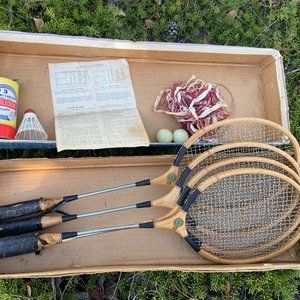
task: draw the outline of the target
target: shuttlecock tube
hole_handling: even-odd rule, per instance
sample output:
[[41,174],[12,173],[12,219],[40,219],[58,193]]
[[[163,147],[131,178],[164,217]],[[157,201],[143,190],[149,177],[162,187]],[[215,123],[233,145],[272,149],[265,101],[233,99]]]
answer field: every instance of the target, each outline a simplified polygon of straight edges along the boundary
[[38,119],[36,114],[33,110],[29,109],[24,112],[24,114],[23,119],[15,137],[15,139],[22,140],[47,140],[48,136],[44,130]]

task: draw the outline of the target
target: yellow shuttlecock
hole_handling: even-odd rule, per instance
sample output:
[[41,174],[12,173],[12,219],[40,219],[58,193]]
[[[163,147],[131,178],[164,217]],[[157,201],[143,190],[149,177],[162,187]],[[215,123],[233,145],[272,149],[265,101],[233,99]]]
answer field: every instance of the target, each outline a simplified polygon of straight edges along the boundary
[[47,140],[48,136],[41,125],[39,121],[35,112],[31,109],[27,109],[24,113],[23,119],[15,137],[15,139],[22,140]]

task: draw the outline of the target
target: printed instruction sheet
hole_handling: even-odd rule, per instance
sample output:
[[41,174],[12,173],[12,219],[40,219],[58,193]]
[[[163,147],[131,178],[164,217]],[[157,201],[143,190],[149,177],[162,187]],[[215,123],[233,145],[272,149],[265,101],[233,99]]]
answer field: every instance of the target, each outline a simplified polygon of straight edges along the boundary
[[54,110],[56,139],[58,151],[69,149],[92,149],[145,146],[149,146],[149,139],[137,108],[128,62],[124,59],[117,59],[115,60],[109,60],[86,62],[50,63],[49,68],[52,97]]

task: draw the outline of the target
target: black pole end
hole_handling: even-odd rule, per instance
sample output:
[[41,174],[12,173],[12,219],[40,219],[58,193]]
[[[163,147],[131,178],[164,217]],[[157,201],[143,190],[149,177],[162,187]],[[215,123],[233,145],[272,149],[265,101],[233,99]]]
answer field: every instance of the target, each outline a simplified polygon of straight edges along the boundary
[[179,166],[182,159],[186,152],[187,152],[187,149],[184,144],[180,149],[173,164],[173,165],[178,167]]
[[65,222],[77,219],[77,215],[75,214],[73,215],[63,215],[62,218],[62,222]]
[[197,190],[194,190],[192,194],[189,196],[188,200],[184,203],[183,208],[184,211],[187,212],[188,212],[189,209],[192,204],[198,197],[201,193],[200,190],[196,189]]
[[150,179],[146,179],[146,180],[139,181],[135,183],[136,188],[137,187],[151,185],[151,183]]
[[177,204],[181,207],[183,207],[184,204],[191,190],[191,189],[187,184],[183,189],[179,198],[177,202]]
[[77,232],[64,232],[61,234],[62,240],[65,240],[71,238],[77,237]]
[[78,195],[69,195],[71,196],[67,196],[63,197],[63,201],[64,203],[73,201],[78,199]]
[[139,226],[139,228],[154,228],[154,222],[152,221],[150,222],[140,223]]
[[151,201],[147,201],[139,203],[136,204],[136,208],[148,208],[152,206],[152,205]]

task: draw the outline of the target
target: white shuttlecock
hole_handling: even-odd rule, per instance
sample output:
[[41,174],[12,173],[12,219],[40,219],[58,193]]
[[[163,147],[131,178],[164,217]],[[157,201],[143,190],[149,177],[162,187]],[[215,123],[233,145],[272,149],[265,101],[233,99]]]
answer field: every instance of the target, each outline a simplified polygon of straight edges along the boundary
[[39,121],[35,112],[31,109],[27,109],[24,113],[23,119],[15,137],[15,139],[22,140],[47,140],[48,136],[41,125]]

